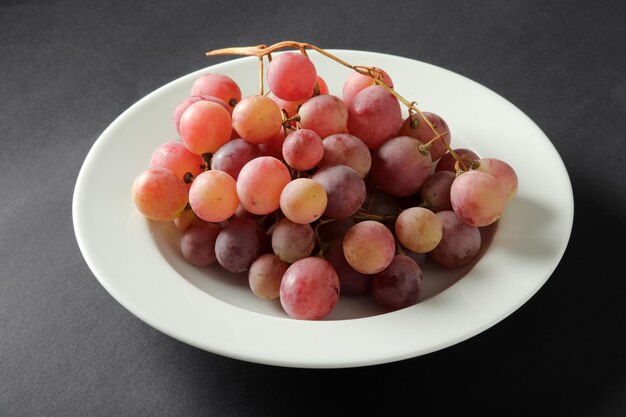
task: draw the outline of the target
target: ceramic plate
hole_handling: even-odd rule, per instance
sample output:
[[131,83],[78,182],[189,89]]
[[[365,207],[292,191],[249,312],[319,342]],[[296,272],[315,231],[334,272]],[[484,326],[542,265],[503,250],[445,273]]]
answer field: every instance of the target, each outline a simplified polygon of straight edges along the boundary
[[[429,64],[397,56],[360,51],[334,50],[328,51],[354,65],[378,66],[389,73],[398,92],[410,101],[416,101],[421,110],[438,113],[449,123],[453,148],[470,147],[483,157],[502,158],[515,168],[519,179],[519,192],[495,227],[490,227],[485,236],[485,248],[478,261],[470,267],[452,270],[427,263],[423,266],[424,288],[419,304],[391,313],[382,312],[369,297],[342,297],[331,314],[322,321],[303,321],[287,317],[278,300],[268,301],[255,297],[247,285],[246,275],[225,273],[218,265],[199,269],[184,262],[179,249],[180,234],[171,223],[155,223],[147,220],[135,209],[129,193],[133,180],[148,164],[153,149],[177,136],[172,119],[173,109],[188,96],[194,79],[207,72],[226,73],[239,84],[245,96],[258,93],[258,62],[256,58],[237,58],[182,76],[144,97],[119,116],[96,140],[78,175],[73,200],[73,220],[78,245],[91,271],[112,297],[147,324],[176,339],[212,353],[251,362],[289,367],[318,368],[354,367],[386,363],[419,356],[462,342],[493,326],[518,309],[544,285],[560,262],[569,240],[573,221],[573,198],[570,180],[561,158],[541,129],[513,104],[487,88],[463,76]],[[341,96],[341,87],[351,70],[312,50],[309,54],[333,95]]]

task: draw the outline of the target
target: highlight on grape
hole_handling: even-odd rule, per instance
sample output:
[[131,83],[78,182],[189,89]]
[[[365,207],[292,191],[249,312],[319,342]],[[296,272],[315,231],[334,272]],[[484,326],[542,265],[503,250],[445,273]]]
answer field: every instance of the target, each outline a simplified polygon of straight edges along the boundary
[[[179,137],[160,145],[131,185],[131,197],[138,211],[150,221],[169,222],[179,231],[181,256],[191,264],[199,267],[216,264],[230,272],[246,274],[252,295],[280,304],[289,317],[301,320],[321,320],[328,316],[341,297],[369,297],[389,312],[419,303],[424,277],[420,263],[430,260],[450,269],[468,265],[477,258],[482,245],[480,229],[498,222],[517,193],[518,178],[513,167],[501,159],[479,156],[477,150],[453,147],[452,132],[443,116],[432,111],[423,111],[394,89],[392,69],[351,65],[321,48],[307,43],[287,41],[271,45],[226,48],[207,52],[206,56],[229,55],[256,56],[259,60],[259,93],[243,96],[239,85],[229,75],[209,72],[196,79],[186,99],[172,105],[173,122]],[[307,53],[314,51],[354,71],[343,81],[341,95],[332,94]]]

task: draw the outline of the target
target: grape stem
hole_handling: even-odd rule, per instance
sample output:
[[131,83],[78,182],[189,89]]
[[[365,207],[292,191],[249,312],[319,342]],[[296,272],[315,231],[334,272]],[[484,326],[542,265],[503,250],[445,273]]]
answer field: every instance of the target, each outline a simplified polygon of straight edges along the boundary
[[[361,74],[373,78],[376,84],[380,85],[386,89],[408,108],[410,112],[417,112],[428,125],[435,135],[431,141],[439,140],[449,132],[438,132],[434,126],[423,114],[414,101],[410,102],[403,97],[385,82],[382,74],[376,67],[353,65],[317,46],[309,43],[294,41],[283,41],[270,45],[262,44],[254,46],[236,47],[231,47],[218,49],[206,52],[206,56],[232,55],[249,56],[256,56],[259,60],[260,93],[263,95],[264,88],[263,81],[263,59],[266,55],[271,62],[271,53],[281,50],[290,48],[299,50],[303,55],[308,56],[306,50],[310,49],[314,50],[332,60]],[[443,142],[447,149],[458,162],[460,158],[451,148],[448,144]]]

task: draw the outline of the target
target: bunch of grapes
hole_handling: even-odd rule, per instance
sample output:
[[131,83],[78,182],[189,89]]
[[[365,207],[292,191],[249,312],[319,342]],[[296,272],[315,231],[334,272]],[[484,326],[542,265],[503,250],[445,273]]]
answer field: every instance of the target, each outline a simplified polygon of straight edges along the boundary
[[[260,93],[244,97],[237,83],[227,75],[209,72],[196,79],[187,98],[176,106],[172,116],[179,137],[156,148],[151,156],[149,167],[136,176],[131,192],[135,206],[149,220],[172,223],[181,232],[180,247],[183,258],[195,266],[218,264],[230,272],[246,274],[251,292],[262,299],[278,300],[290,318],[320,321],[330,313],[341,296],[370,295],[389,312],[418,303],[424,281],[420,264],[429,258],[446,267],[454,268],[470,264],[477,256],[482,245],[480,229],[498,221],[517,192],[518,180],[514,169],[501,159],[481,157],[472,149],[452,148],[450,127],[439,114],[419,110],[395,92],[391,75],[382,68],[349,66],[355,70],[344,81],[341,96],[332,94],[305,51],[310,47],[348,66],[327,52],[309,44],[286,42],[275,45],[219,50],[212,54],[234,53],[259,56],[261,68]],[[293,46],[301,51],[288,51],[271,57],[272,51]],[[263,57],[270,58],[266,74],[263,70]],[[266,81],[269,93],[262,92]],[[408,117],[401,109],[408,106]]]

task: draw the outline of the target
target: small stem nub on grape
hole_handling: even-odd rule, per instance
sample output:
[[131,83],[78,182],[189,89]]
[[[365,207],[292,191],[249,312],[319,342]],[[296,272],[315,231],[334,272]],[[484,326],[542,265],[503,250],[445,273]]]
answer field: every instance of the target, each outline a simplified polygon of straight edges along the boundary
[[213,154],[206,152],[208,153],[203,153],[201,156],[203,160],[205,163],[205,171],[206,171],[210,170],[211,162]]
[[192,183],[194,179],[194,177],[192,173],[190,172],[186,172],[183,177],[183,181],[188,184]]

